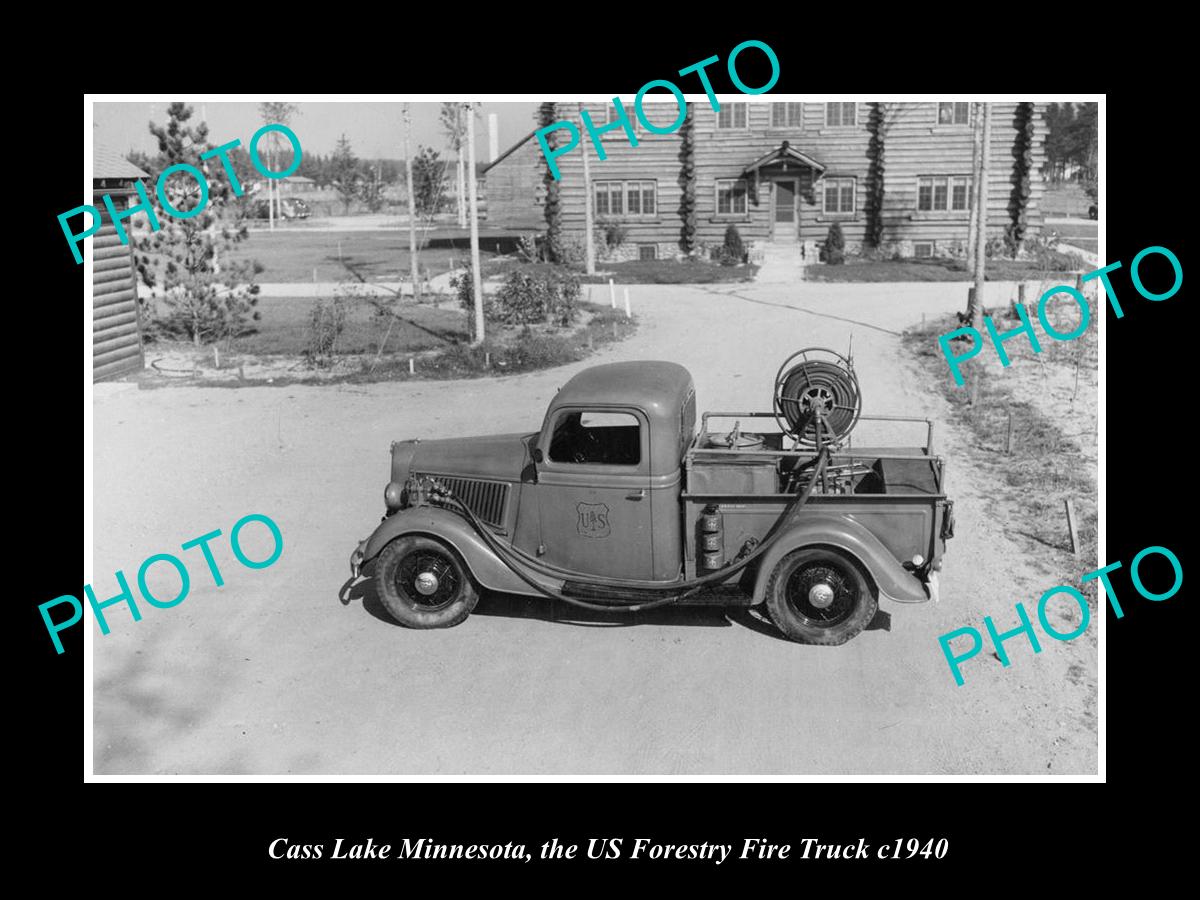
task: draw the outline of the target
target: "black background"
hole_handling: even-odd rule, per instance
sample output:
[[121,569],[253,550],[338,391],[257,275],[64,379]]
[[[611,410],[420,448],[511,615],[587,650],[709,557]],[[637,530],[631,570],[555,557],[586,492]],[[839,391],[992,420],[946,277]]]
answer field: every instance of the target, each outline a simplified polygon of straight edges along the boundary
[[[1126,263],[1113,277],[1126,317],[1107,312],[1107,560],[1126,563],[1113,577],[1126,618],[1107,617],[1106,785],[988,783],[608,784],[83,784],[82,627],[62,633],[66,654],[55,656],[36,605],[61,594],[79,595],[86,575],[74,566],[82,522],[74,517],[82,487],[77,389],[87,375],[74,332],[82,279],[54,217],[80,202],[79,142],[84,98],[75,84],[29,93],[20,128],[31,136],[19,180],[24,196],[8,208],[24,247],[9,274],[19,318],[9,345],[10,477],[22,513],[15,519],[8,570],[18,577],[8,602],[18,616],[25,655],[14,682],[21,716],[9,738],[11,772],[31,795],[19,822],[50,866],[77,860],[98,878],[193,886],[348,885],[366,877],[398,888],[428,879],[457,886],[465,876],[493,886],[548,875],[571,885],[663,877],[727,889],[764,876],[789,887],[876,877],[888,886],[913,880],[960,889],[998,881],[1007,890],[1030,889],[1032,868],[1116,865],[1172,834],[1155,816],[1186,778],[1192,705],[1187,671],[1188,585],[1170,600],[1154,604],[1137,596],[1128,579],[1128,561],[1146,545],[1169,546],[1190,571],[1180,512],[1190,512],[1183,491],[1194,479],[1189,331],[1184,320],[1187,287],[1161,304],[1143,300],[1129,282],[1128,263],[1146,245],[1170,247],[1188,271],[1182,228],[1194,201],[1186,103],[1169,73],[1175,55],[1164,36],[1145,42],[1131,30],[1097,45],[1084,30],[1044,28],[1028,10],[991,29],[981,45],[959,47],[944,32],[876,22],[836,53],[837,29],[813,20],[783,32],[717,20],[690,33],[610,22],[601,8],[589,27],[569,25],[529,8],[477,15],[479,37],[423,40],[408,48],[400,22],[385,47],[309,56],[298,43],[286,67],[242,49],[191,73],[147,65],[114,66],[86,87],[94,91],[251,92],[256,99],[286,92],[601,91],[630,101],[640,85],[716,53],[723,62],[709,69],[716,91],[734,91],[723,71],[728,50],[746,38],[766,40],[778,53],[782,75],[773,91],[1107,93],[1107,260]],[[663,843],[730,842],[757,835],[782,844],[812,836],[826,842],[892,843],[898,837],[949,838],[947,859],[904,863],[611,863],[271,863],[265,852],[270,840],[285,836],[296,844],[365,839],[394,844],[406,836],[461,843],[522,841],[533,849],[549,838],[586,845],[588,837],[647,837]],[[753,50],[739,58],[739,71],[750,86],[766,81]],[[1142,574],[1150,588],[1170,583],[1165,561],[1151,559]],[[1170,275],[1148,260],[1145,281]],[[676,79],[690,93],[695,80]]]

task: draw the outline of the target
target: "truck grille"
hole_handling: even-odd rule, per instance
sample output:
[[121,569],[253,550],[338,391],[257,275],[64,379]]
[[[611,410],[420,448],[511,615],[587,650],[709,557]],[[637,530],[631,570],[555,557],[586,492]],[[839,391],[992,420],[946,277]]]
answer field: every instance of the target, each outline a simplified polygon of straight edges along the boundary
[[504,524],[504,515],[509,486],[506,482],[496,482],[442,475],[434,473],[414,473],[417,478],[434,478],[448,489],[459,499],[482,521],[497,528],[502,528]]

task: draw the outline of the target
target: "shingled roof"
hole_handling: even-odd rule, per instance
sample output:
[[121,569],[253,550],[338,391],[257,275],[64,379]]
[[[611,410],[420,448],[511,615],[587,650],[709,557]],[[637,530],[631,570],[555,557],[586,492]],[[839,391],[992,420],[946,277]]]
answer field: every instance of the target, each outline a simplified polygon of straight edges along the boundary
[[148,178],[149,174],[130,162],[123,156],[105,145],[96,142],[94,146],[94,179],[131,179]]

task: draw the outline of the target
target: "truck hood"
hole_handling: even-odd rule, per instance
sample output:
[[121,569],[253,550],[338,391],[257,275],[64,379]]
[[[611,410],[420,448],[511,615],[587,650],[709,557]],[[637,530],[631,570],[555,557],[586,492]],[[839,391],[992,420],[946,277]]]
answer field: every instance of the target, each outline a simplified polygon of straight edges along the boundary
[[415,442],[410,468],[411,472],[465,476],[519,482],[526,467],[532,464],[530,448],[538,433],[478,436]]

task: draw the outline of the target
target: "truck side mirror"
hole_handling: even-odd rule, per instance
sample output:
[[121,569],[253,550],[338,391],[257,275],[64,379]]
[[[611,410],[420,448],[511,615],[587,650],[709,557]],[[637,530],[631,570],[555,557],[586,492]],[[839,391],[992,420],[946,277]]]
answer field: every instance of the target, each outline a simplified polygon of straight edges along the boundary
[[534,462],[539,464],[544,461],[544,454],[540,447],[534,447],[531,454]]

